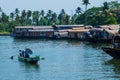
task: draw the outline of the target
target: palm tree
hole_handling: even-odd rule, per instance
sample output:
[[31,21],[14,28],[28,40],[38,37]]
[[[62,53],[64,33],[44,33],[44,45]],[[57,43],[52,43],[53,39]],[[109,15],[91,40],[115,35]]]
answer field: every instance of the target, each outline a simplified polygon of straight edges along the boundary
[[51,20],[53,12],[50,10],[49,9],[46,17],[48,18],[48,25],[52,24],[51,23]]
[[27,19],[29,19],[31,17],[32,13],[31,9],[30,11],[29,9],[26,14],[27,14]]
[[[86,11],[87,11],[87,7],[89,3],[90,5],[89,0],[83,0],[83,5],[85,5],[85,10]],[[85,25],[86,27],[87,21],[87,13],[85,12]]]
[[41,24],[39,25],[46,25],[44,24],[45,20],[47,22],[44,18],[45,17],[45,13],[44,10],[41,10],[40,13],[40,17],[41,15],[39,23]]
[[20,12],[17,7],[15,10],[16,17],[17,16],[18,16]]
[[26,17],[27,15],[26,10],[23,10],[21,14],[21,23],[22,25],[26,25]]
[[28,10],[26,14],[27,14],[27,26],[28,24],[31,25],[31,21],[32,11],[30,10]]
[[3,11],[1,15],[1,19],[3,26],[3,31],[7,30],[6,29],[6,25],[4,24],[7,24],[9,22],[9,18]]
[[13,22],[14,17],[14,13],[10,13],[10,17]]
[[57,19],[57,14],[54,12],[52,15],[52,20],[51,18],[52,22],[56,24],[58,20]]
[[65,20],[64,22],[65,16],[66,14],[64,9],[61,9],[61,11],[58,17],[59,21],[59,24],[65,24]]
[[64,20],[66,25],[69,25],[70,23],[70,17],[67,13],[65,16],[65,20]]
[[41,15],[43,18],[45,14],[44,10],[41,10]]
[[38,11],[33,11],[32,15],[33,21],[33,25],[37,25],[38,26],[39,19],[40,15],[40,12]]
[[103,5],[103,11],[109,10],[109,7],[108,2],[104,2]]
[[79,7],[76,8],[78,9],[75,9],[77,15],[80,15],[78,14],[82,13],[82,9]]
[[109,11],[109,7],[108,2],[104,2],[103,5],[103,11],[105,15],[106,18],[110,12]]
[[87,7],[89,3],[90,5],[89,0],[83,0],[83,5],[85,5],[85,12],[87,9]]

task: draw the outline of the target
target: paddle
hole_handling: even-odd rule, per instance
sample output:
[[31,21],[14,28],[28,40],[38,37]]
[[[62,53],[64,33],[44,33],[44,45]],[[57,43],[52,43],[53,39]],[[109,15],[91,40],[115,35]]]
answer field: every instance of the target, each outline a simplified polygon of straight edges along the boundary
[[13,59],[15,57],[11,56],[10,59]]
[[10,57],[10,59],[14,59],[14,56],[18,56],[19,55],[14,55]]
[[43,57],[39,59],[44,60],[46,59]]

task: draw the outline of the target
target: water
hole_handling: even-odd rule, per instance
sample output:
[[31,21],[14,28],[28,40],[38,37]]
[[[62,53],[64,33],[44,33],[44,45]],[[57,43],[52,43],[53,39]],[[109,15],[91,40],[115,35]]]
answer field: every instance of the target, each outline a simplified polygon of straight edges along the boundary
[[[55,40],[37,39],[38,40],[30,39],[23,39],[25,40],[19,39],[13,39],[12,37],[6,36],[0,36],[0,80],[119,80],[120,78],[120,60],[113,60],[112,57],[111,57],[102,51],[101,48],[103,46],[108,46],[111,44],[92,44],[88,42],[75,41],[67,40]],[[38,62],[38,65],[32,65],[23,63],[18,61],[17,57],[19,48],[20,49],[23,49],[27,47],[33,49],[34,55],[40,55],[40,56],[45,58],[45,60],[42,60]],[[11,61],[10,56],[14,56],[14,59],[12,60]]]

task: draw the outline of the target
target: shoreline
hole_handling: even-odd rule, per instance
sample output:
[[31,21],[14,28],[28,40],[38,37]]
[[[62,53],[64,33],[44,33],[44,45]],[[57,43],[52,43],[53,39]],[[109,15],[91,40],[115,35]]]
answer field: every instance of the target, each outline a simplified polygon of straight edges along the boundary
[[10,34],[0,34],[0,36],[10,36]]
[[8,32],[0,32],[0,36],[10,36],[10,33]]
[[0,36],[10,36],[10,34],[8,33],[0,33]]

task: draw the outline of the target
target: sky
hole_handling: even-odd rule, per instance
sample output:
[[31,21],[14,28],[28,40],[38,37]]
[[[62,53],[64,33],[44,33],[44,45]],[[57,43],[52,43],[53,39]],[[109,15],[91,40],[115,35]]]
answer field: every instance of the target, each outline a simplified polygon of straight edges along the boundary
[[[11,13],[9,12],[14,12],[17,7],[20,11],[21,11],[25,9],[26,10],[36,11],[35,10],[41,11],[42,9],[46,12],[49,10],[51,10],[57,13],[60,13],[61,9],[64,9],[66,13],[69,13],[67,14],[71,15],[76,11],[74,10],[78,7],[81,7],[84,11],[84,5],[82,5],[82,0],[0,0],[0,7],[2,8],[3,12],[5,12],[7,14]],[[115,1],[117,0],[89,0],[90,4],[89,6],[88,4],[88,8],[90,8],[94,6],[102,6],[103,4],[103,2],[108,1],[106,2]],[[118,0],[119,1],[120,3],[120,0]]]

